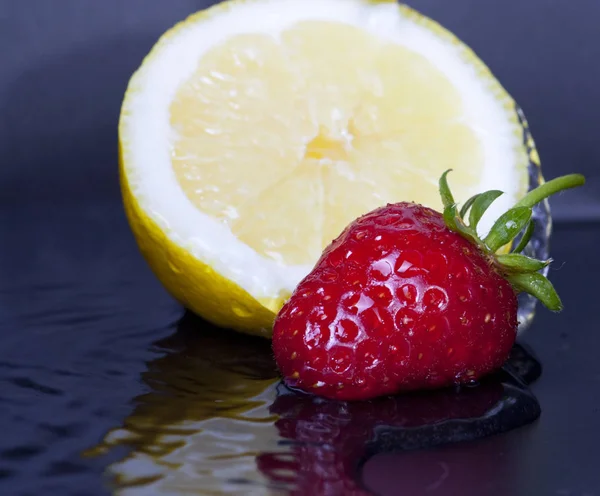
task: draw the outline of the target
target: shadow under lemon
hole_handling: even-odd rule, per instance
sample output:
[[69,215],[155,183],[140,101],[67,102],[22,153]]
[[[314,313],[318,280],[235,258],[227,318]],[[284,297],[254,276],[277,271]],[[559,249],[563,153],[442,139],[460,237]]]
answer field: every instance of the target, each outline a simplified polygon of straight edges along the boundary
[[[98,455],[121,447],[129,452],[107,470],[116,494],[241,494],[353,495],[372,494],[366,487],[374,487],[369,475],[378,472],[373,460],[386,453],[403,453],[403,467],[412,467],[410,460],[427,458],[439,446],[478,439],[519,427],[536,419],[540,412],[539,404],[526,387],[542,373],[539,364],[523,347],[516,346],[509,362],[503,370],[474,387],[403,395],[362,402],[337,402],[292,391],[280,383],[269,341],[214,328],[188,312],[181,321],[175,334],[155,344],[165,355],[149,363],[142,379],[151,391],[135,399],[135,407],[122,426],[108,433],[101,444],[85,454]],[[409,487],[415,496],[430,485],[426,473]],[[476,450],[467,456],[479,458]]]

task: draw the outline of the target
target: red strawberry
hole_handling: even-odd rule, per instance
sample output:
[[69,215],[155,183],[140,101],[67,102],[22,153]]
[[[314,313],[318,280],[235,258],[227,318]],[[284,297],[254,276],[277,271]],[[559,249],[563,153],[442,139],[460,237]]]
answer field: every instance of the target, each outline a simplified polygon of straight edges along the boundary
[[[561,310],[561,302],[549,281],[537,271],[551,263],[538,261],[518,254],[529,240],[532,230],[532,207],[555,192],[584,183],[582,175],[571,175],[553,180],[532,191],[513,208],[499,218],[484,241],[477,237],[476,227],[484,212],[502,192],[492,191],[477,195],[468,201],[459,213],[447,184],[445,173],[440,180],[440,191],[445,208],[443,215],[431,209],[412,203],[400,203],[380,208],[356,220],[327,248],[313,270],[299,285],[276,319],[273,336],[273,347],[277,363],[288,385],[328,397],[347,400],[366,399],[408,390],[436,388],[474,381],[500,367],[506,360],[517,335],[517,292],[525,291],[539,298],[551,310]],[[514,239],[523,229],[524,236],[512,255],[496,255],[497,250]],[[462,219],[469,212],[469,225]]]

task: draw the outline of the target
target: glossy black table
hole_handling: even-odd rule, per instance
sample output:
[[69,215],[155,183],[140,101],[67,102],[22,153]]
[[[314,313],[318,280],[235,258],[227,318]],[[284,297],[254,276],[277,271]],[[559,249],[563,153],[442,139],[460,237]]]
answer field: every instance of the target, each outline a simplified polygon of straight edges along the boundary
[[[201,352],[202,341],[192,332],[204,330],[197,321],[192,331],[175,329],[183,311],[168,297],[141,260],[118,204],[80,203],[75,204],[15,206],[0,213],[0,235],[4,241],[0,249],[0,383],[0,423],[4,431],[0,441],[0,488],[5,487],[4,494],[103,494],[101,474],[105,467],[123,457],[131,446],[124,446],[101,456],[81,457],[83,453],[97,445],[111,429],[121,426],[148,394],[161,394],[161,382],[176,384],[178,370]],[[422,454],[373,454],[362,469],[363,482],[378,494],[395,494],[415,473],[413,456],[419,456],[419,467],[428,467],[414,482],[427,486],[446,473],[438,494],[452,495],[461,486],[464,494],[517,495],[545,494],[570,495],[596,494],[600,484],[597,449],[600,442],[600,365],[597,359],[600,339],[595,320],[597,295],[590,277],[599,272],[599,260],[593,257],[600,239],[600,225],[558,225],[552,247],[557,266],[550,275],[564,298],[565,312],[554,316],[540,309],[534,325],[525,338],[544,366],[542,377],[531,387],[542,407],[541,418],[530,426],[472,443],[450,446]],[[184,402],[178,401],[169,406],[167,397],[161,413],[165,422],[177,418]],[[160,364],[174,354],[172,368]],[[264,377],[274,377],[272,370],[265,370]]]

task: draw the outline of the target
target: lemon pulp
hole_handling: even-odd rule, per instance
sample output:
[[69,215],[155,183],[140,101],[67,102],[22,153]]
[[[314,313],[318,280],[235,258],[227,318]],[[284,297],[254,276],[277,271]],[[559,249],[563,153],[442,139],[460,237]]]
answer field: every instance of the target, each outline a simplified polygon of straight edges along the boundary
[[425,57],[403,46],[387,42],[355,26],[331,21],[300,21],[276,35],[240,33],[209,49],[200,59],[194,72],[178,89],[170,107],[170,122],[173,133],[171,158],[176,177],[185,194],[197,208],[225,224],[242,241],[258,253],[286,265],[311,264],[348,223],[360,215],[389,202],[414,201],[439,209],[441,205],[436,182],[443,171],[452,167],[451,181],[457,198],[466,199],[481,182],[483,153],[479,138],[466,120],[462,98],[448,78]]

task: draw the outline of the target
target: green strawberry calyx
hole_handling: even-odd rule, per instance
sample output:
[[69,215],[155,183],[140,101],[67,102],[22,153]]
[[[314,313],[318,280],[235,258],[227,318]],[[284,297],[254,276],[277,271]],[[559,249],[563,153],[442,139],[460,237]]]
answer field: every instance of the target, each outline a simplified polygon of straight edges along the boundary
[[[444,208],[443,217],[448,228],[456,232],[480,248],[497,269],[512,285],[517,292],[525,292],[537,298],[550,310],[557,312],[563,309],[561,300],[552,284],[540,271],[551,263],[552,259],[544,261],[529,257],[521,253],[530,241],[535,228],[535,222],[532,216],[534,207],[547,198],[564,190],[584,185],[586,180],[582,174],[571,174],[559,177],[545,183],[532,190],[511,208],[497,219],[487,235],[482,240],[477,233],[477,225],[490,205],[504,193],[498,190],[492,190],[475,195],[469,199],[459,208],[450,190],[447,179],[450,169],[443,173],[439,181],[439,188]],[[508,254],[498,254],[499,249],[509,244],[513,245]],[[524,233],[516,247],[513,242],[520,233]]]

